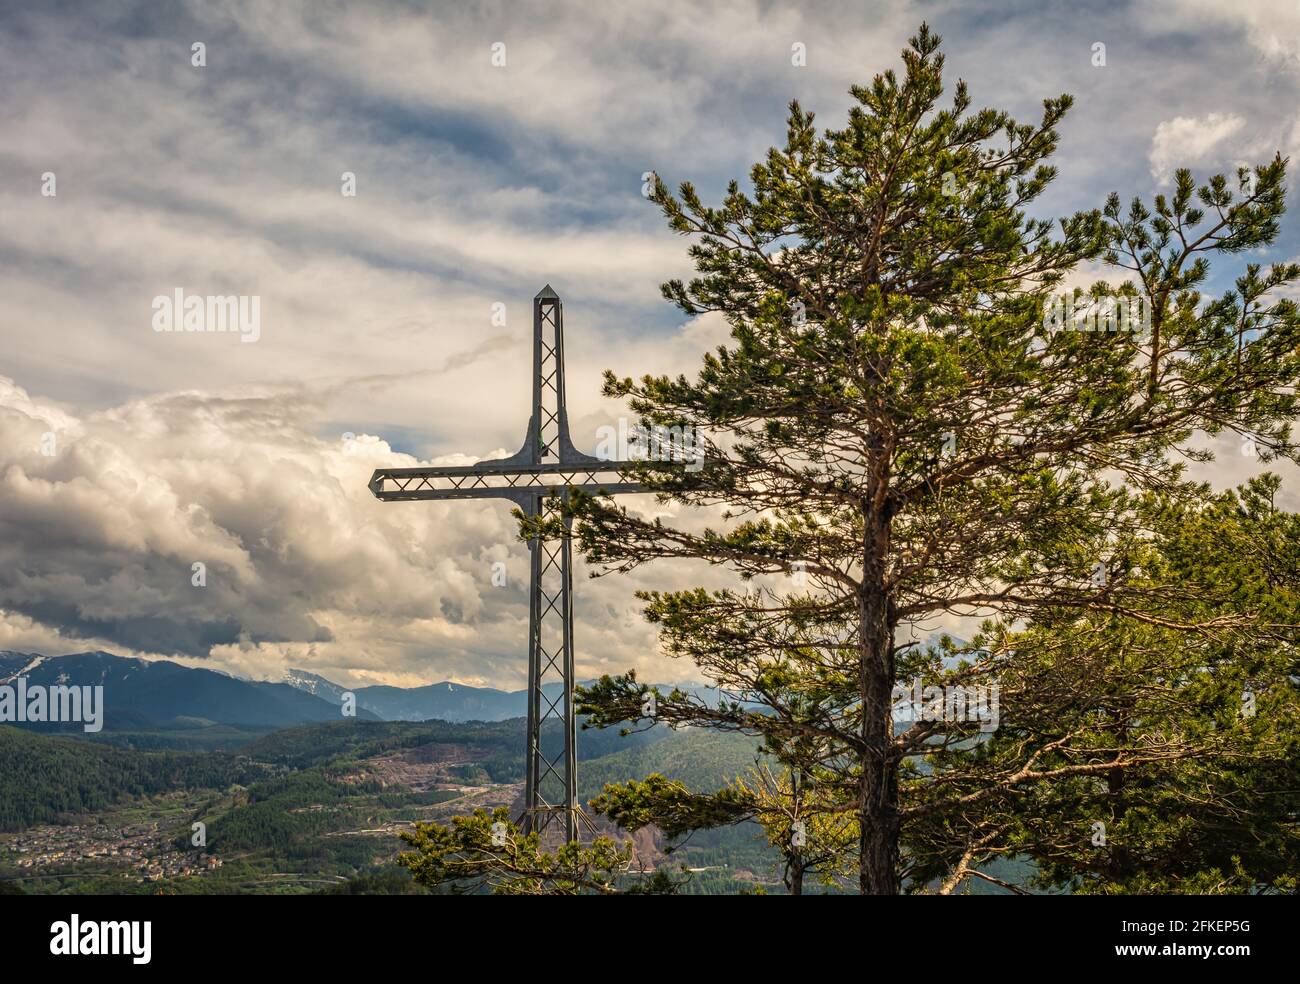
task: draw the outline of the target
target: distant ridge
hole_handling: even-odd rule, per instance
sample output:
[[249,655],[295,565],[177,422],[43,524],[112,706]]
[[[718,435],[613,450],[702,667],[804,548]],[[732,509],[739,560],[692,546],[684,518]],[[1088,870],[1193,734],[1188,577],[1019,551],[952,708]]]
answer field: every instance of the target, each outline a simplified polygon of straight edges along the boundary
[[[527,717],[527,690],[507,691],[469,686],[448,680],[413,688],[378,685],[351,689],[357,699],[357,706],[389,721],[423,721],[435,719],[456,723],[475,721],[492,722]],[[310,672],[291,668],[285,673],[284,682],[337,704],[348,689]],[[712,703],[718,699],[718,691],[702,686],[684,685],[680,688],[695,694]],[[560,683],[543,685],[543,694],[552,699],[558,698],[562,692]],[[672,686],[660,684],[660,692],[667,692]]]
[[[0,651],[0,685],[13,683],[20,675],[31,685],[104,686],[104,730],[136,730],[151,726],[192,727],[196,721],[275,728],[341,719],[337,704],[285,683],[274,683],[242,680],[214,670],[188,667],[168,661],[147,661],[98,651],[57,656]],[[21,725],[36,730],[80,730],[79,726]],[[376,720],[375,714],[358,710],[358,718]]]
[[[0,686],[22,676],[32,685],[105,686],[105,730],[147,730],[155,727],[192,728],[205,723],[275,728],[342,720],[340,708],[345,692],[356,695],[356,717],[361,720],[414,721],[440,720],[455,723],[475,721],[496,722],[527,716],[527,691],[476,687],[445,680],[411,689],[384,685],[349,688],[300,667],[287,670],[280,682],[247,680],[220,670],[192,667],[165,660],[142,660],[99,651],[56,656],[0,650]],[[717,692],[704,687],[683,687],[707,700],[717,699]],[[548,684],[542,689],[551,700],[561,696],[560,684]],[[44,725],[20,725],[38,730],[78,730]]]
[[[476,688],[447,680],[414,688],[377,685],[351,689],[357,698],[357,705],[385,720],[398,721],[419,721],[436,719],[459,723],[470,721],[498,721],[527,716],[527,690],[507,691],[490,688]],[[337,704],[348,689],[311,672],[299,669],[290,669],[285,673],[284,682],[321,698]],[[559,695],[559,684],[544,686],[544,692],[551,696]]]

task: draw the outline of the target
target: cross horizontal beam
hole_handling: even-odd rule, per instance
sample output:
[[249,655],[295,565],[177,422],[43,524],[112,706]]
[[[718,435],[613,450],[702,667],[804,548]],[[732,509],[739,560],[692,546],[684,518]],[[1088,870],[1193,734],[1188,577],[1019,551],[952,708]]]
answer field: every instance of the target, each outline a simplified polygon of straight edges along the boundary
[[439,500],[503,498],[525,505],[532,496],[575,489],[595,494],[624,494],[650,491],[646,486],[634,480],[631,473],[638,463],[626,461],[597,461],[580,465],[558,462],[522,466],[505,459],[465,466],[376,469],[368,486],[376,497],[384,501]]

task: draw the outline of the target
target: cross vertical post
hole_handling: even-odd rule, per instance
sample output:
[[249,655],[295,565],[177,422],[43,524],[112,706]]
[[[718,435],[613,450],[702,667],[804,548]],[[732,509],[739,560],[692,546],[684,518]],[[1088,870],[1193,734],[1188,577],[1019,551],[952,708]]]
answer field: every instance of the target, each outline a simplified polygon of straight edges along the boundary
[[[580,822],[589,822],[576,803],[576,721],[573,710],[574,665],[572,591],[572,547],[567,532],[571,524],[565,520],[566,535],[558,540],[530,540],[532,576],[530,609],[536,613],[530,623],[528,704],[529,714],[526,797],[528,805],[523,820],[523,829],[542,831],[562,817],[567,840],[576,839]],[[549,722],[558,722],[562,740],[558,747],[543,748],[542,739]],[[556,507],[548,500],[537,503],[537,514],[551,519]]]

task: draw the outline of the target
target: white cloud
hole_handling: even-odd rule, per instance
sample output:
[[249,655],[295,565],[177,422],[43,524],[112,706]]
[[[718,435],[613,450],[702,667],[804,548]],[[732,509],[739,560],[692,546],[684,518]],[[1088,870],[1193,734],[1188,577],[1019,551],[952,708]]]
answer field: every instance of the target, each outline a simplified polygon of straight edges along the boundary
[[[527,555],[506,502],[381,503],[370,495],[366,483],[374,467],[472,463],[478,457],[460,452],[428,461],[394,451],[380,438],[362,434],[347,440],[314,436],[331,392],[303,384],[223,393],[187,391],[156,394],[81,416],[33,396],[8,378],[0,381],[0,645],[56,651],[99,647],[135,655],[206,659],[233,672],[274,679],[289,665],[311,669],[346,683],[422,683],[445,678],[476,684],[522,686],[527,634]],[[632,595],[636,587],[668,587],[672,578],[663,570],[583,582],[577,608],[578,667],[583,674],[619,671],[635,664],[661,680],[694,679],[691,667],[665,663]],[[665,346],[643,341],[628,344],[635,365],[650,371],[691,365],[720,337],[720,318],[695,321]],[[576,400],[575,441],[612,417],[597,411],[589,398]],[[492,585],[492,563],[507,563],[508,585]],[[206,564],[206,587],[192,585],[192,564]],[[653,500],[645,496],[631,505],[653,510]],[[717,584],[725,575],[713,571],[703,579]]]
[[1230,138],[1241,132],[1247,123],[1242,117],[1228,113],[1211,113],[1201,118],[1179,117],[1161,122],[1156,128],[1149,156],[1151,174],[1162,185],[1171,184],[1175,168],[1207,163],[1218,163],[1221,159],[1214,156]]

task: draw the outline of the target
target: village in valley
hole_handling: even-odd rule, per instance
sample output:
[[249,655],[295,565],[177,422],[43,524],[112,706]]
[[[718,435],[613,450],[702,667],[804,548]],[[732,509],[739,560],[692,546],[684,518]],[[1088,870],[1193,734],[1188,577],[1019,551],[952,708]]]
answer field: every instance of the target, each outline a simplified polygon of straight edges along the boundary
[[118,875],[144,882],[205,875],[222,867],[221,858],[200,848],[180,849],[177,845],[177,831],[174,824],[162,819],[147,819],[128,823],[112,821],[112,817],[101,820],[91,820],[65,825],[43,824],[18,833],[0,836],[0,860],[33,877],[48,877],[58,872],[75,870],[82,875],[94,870],[105,875]]

